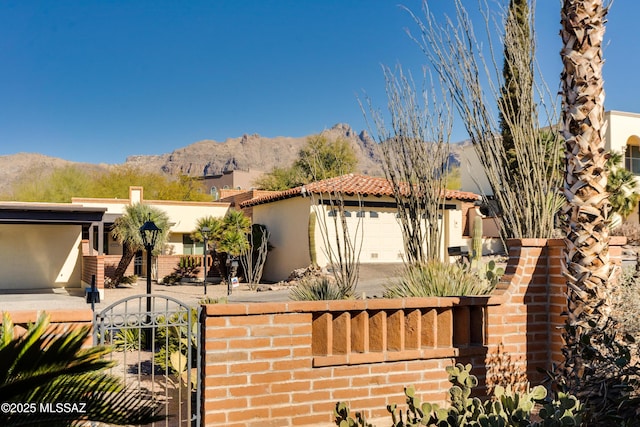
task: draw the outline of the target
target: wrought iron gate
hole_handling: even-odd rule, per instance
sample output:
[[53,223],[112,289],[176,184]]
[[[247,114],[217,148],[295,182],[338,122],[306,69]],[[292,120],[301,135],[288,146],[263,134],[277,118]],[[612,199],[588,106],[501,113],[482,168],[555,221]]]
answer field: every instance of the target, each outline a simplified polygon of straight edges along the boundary
[[152,397],[158,404],[163,406],[162,413],[168,416],[165,421],[154,423],[154,426],[198,426],[200,418],[200,387],[198,383],[200,376],[200,358],[197,350],[200,337],[199,316],[200,307],[190,307],[178,300],[167,296],[151,294],[131,296],[113,303],[94,316],[94,345],[112,345],[116,349],[108,356],[118,363],[111,369],[111,373],[120,376],[129,387],[134,387]]

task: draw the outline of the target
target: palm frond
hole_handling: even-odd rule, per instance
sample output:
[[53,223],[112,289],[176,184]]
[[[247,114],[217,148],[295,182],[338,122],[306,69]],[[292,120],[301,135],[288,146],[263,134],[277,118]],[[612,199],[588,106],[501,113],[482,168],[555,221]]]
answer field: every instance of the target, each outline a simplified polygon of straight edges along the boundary
[[[90,336],[90,327],[82,327],[66,331],[49,327],[49,317],[45,313],[23,335],[15,337],[11,320],[5,314],[0,342],[0,364],[4,369],[0,371],[0,402],[33,402],[37,410],[32,413],[0,413],[0,425],[53,425],[72,425],[77,422],[92,421],[121,425],[130,424],[144,424],[163,419],[158,413],[159,405],[142,390],[126,388],[121,379],[103,372],[114,363],[103,358],[112,350],[103,346],[84,348]],[[57,404],[70,404],[77,403],[77,410],[69,410],[65,407],[57,411]]]

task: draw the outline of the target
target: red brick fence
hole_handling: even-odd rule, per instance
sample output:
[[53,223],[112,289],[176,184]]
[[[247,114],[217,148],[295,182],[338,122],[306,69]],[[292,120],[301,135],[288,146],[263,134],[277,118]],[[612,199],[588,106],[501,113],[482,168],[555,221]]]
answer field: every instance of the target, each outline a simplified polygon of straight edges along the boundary
[[[504,278],[491,297],[471,297],[250,304],[208,305],[203,308],[203,345],[202,402],[203,426],[262,426],[332,425],[332,412],[337,401],[348,401],[353,411],[364,411],[368,418],[386,416],[386,405],[391,402],[404,403],[403,387],[413,384],[424,400],[443,401],[449,386],[444,368],[454,362],[473,363],[475,373],[484,384],[499,374],[496,362],[501,357],[535,383],[541,379],[537,368],[549,368],[552,361],[560,359],[562,312],[565,306],[564,283],[560,266],[563,244],[560,240],[525,239],[509,241],[510,257]],[[619,264],[623,239],[614,239],[610,251],[611,259]]]

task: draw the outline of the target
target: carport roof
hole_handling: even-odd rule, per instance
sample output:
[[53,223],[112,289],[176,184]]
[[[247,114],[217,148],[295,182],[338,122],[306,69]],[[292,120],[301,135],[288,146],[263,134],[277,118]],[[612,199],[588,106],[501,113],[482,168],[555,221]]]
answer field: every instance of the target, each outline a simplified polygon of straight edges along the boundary
[[86,207],[79,205],[47,203],[7,202],[0,202],[0,223],[18,223],[35,224],[39,223],[46,224],[89,224],[102,221],[107,209],[102,207]]

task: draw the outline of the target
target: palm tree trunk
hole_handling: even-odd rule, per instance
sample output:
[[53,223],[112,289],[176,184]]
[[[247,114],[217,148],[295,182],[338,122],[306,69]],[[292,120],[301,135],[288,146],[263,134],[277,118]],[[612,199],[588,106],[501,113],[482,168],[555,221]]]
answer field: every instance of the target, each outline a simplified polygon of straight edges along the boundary
[[118,265],[112,277],[112,282],[114,287],[118,285],[122,280],[125,274],[127,269],[135,255],[135,251],[128,243],[124,242],[123,245],[123,253]]
[[564,337],[567,345],[565,353],[566,365],[572,373],[579,374],[585,369],[584,361],[579,350],[580,337],[594,335],[601,331],[609,317],[610,307],[607,287],[611,272],[608,249],[609,241],[608,217],[610,206],[606,189],[607,179],[605,143],[604,96],[602,72],[602,45],[607,9],[601,0],[563,0],[561,16],[561,35],[564,46],[561,53],[564,68],[562,74],[562,105],[563,133],[566,143],[566,168],[564,190],[567,202],[563,209],[566,235],[565,272],[568,282],[568,319]]

